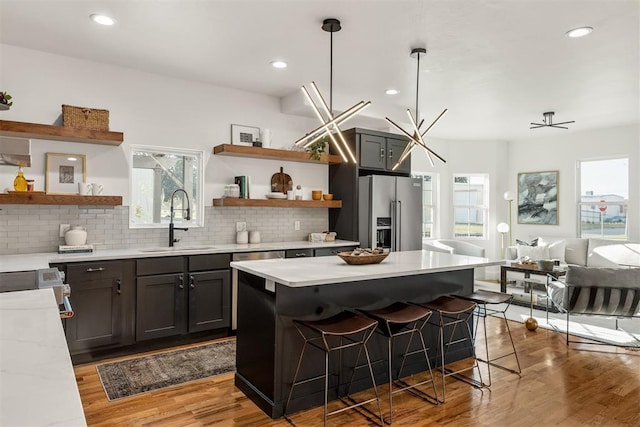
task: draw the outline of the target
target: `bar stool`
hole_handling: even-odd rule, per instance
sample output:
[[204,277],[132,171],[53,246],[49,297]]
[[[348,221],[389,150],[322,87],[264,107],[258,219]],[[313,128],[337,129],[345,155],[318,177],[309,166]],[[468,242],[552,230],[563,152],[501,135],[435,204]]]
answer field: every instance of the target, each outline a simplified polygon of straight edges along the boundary
[[[437,392],[426,346],[422,334],[422,330],[431,316],[432,311],[424,307],[416,305],[411,305],[401,302],[396,302],[384,308],[362,312],[378,321],[378,331],[386,337],[388,342],[388,366],[389,388],[389,404],[390,410],[388,423],[392,424],[393,414],[393,394],[418,387],[428,383],[432,383],[436,405],[438,401]],[[430,378],[411,385],[403,385],[393,389],[394,384],[392,366],[393,345],[395,338],[406,334],[410,334],[408,343],[403,353],[402,362],[397,377],[399,382],[407,356],[419,353],[424,355]],[[412,341],[415,335],[419,337],[421,345],[421,349],[410,351]]]
[[[283,411],[285,416],[295,386],[312,381],[324,378],[324,410],[323,421],[326,426],[327,417],[338,413],[376,401],[382,426],[384,423],[378,393],[367,347],[367,343],[377,327],[377,321],[361,314],[345,311],[324,320],[311,321],[293,320],[294,324],[304,341],[287,401]],[[358,352],[352,377],[347,392],[347,398],[350,392],[351,383],[363,349],[366,359],[368,368],[375,393],[375,397],[364,401],[355,403],[328,413],[329,363],[329,357],[331,352],[344,350],[348,348],[357,348]],[[298,381],[298,376],[307,344],[324,352],[325,358],[325,365],[324,374],[314,377]]]
[[[475,314],[478,318],[482,318],[484,334],[486,359],[477,359],[482,362],[487,363],[488,375],[489,380],[487,386],[491,386],[492,382],[491,375],[491,365],[517,375],[521,375],[521,368],[507,318],[505,314],[513,299],[513,295],[499,292],[481,290],[477,290],[469,295],[462,295],[457,297],[471,301],[477,304]],[[490,316],[503,319],[507,330],[513,351],[505,354],[498,357],[490,358],[486,324],[486,316]],[[517,370],[512,369],[494,362],[512,355],[514,356],[517,366]],[[507,304],[501,308],[492,308],[486,306],[488,305],[496,305],[499,304]],[[474,336],[477,337],[477,333],[479,322],[478,322],[475,329]]]
[[[428,322],[438,327],[439,348],[437,353],[440,357],[440,366],[442,382],[442,398],[441,403],[445,403],[446,389],[446,377],[451,376],[457,379],[465,382],[477,388],[481,388],[485,386],[483,382],[477,358],[475,353],[474,338],[468,323],[472,316],[476,307],[476,303],[451,296],[441,296],[435,300],[423,305],[433,311],[439,313],[438,323]],[[474,361],[473,366],[453,371],[445,368],[445,364],[446,354],[450,346],[462,342],[468,342]],[[464,323],[463,336],[466,330],[466,337],[459,338],[454,340],[454,336],[458,326]],[[479,381],[462,373],[476,368],[478,371]],[[451,333],[447,341],[444,340],[445,327],[452,327]]]

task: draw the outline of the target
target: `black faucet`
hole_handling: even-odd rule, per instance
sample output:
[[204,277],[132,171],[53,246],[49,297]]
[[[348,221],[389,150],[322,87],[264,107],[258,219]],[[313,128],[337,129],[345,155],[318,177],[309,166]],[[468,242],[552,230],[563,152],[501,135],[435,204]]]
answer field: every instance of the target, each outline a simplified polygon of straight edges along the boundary
[[173,247],[175,242],[177,242],[180,240],[174,238],[174,230],[180,230],[187,231],[188,228],[179,227],[175,227],[173,222],[174,216],[174,206],[173,204],[175,195],[179,192],[183,192],[186,198],[187,204],[187,209],[178,209],[186,213],[183,218],[188,221],[190,220],[190,204],[188,194],[184,189],[178,189],[173,192],[171,196],[170,211],[169,236],[169,247]]

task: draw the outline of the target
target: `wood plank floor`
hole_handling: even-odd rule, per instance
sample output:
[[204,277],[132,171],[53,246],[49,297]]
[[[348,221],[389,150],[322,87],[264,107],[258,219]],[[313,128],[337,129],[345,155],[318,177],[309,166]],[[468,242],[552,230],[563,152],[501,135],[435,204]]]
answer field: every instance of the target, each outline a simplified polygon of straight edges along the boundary
[[[493,368],[491,389],[477,390],[464,383],[448,378],[446,403],[434,406],[408,393],[399,393],[394,396],[394,426],[457,425],[489,425],[524,426],[569,425],[640,426],[640,352],[601,346],[564,345],[564,336],[548,330],[527,331],[522,324],[510,322],[522,368],[522,377]],[[271,420],[234,386],[232,373],[109,402],[103,390],[94,364],[75,366],[75,373],[88,424],[92,426],[192,426],[216,425],[227,426],[291,426],[285,419]],[[487,323],[492,354],[501,354],[510,348],[502,321],[490,318]],[[346,411],[329,418],[329,425],[377,425],[374,421],[354,411]],[[322,407],[291,415],[291,422],[298,426],[322,426]],[[388,411],[388,404],[382,400],[383,413]],[[379,387],[381,394],[388,390],[383,386]],[[339,408],[339,402],[333,402],[332,408]],[[355,397],[367,397],[366,392]]]

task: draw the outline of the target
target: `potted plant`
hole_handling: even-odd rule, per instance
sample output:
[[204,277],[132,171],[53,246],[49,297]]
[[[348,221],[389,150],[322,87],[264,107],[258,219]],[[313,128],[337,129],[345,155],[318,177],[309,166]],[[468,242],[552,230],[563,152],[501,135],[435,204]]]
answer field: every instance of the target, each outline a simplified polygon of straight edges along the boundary
[[13,102],[11,101],[12,97],[12,96],[5,91],[6,92],[0,92],[0,105],[1,109],[7,109],[12,106]]
[[325,135],[324,137],[318,140],[309,146],[306,150],[310,155],[310,159],[316,160],[320,160],[321,156],[327,149],[329,137]]

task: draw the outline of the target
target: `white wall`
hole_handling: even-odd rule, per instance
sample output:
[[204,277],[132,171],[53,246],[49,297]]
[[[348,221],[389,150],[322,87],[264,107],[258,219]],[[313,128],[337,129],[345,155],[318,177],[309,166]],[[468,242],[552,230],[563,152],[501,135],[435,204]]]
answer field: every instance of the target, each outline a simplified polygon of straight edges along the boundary
[[[205,205],[211,206],[211,198],[222,196],[224,184],[231,183],[235,175],[252,175],[253,193],[259,196],[269,191],[271,175],[279,171],[280,166],[310,193],[311,188],[328,190],[328,169],[325,165],[215,156],[210,153],[215,145],[230,142],[230,123],[239,124],[271,129],[273,147],[290,147],[295,140],[318,124],[315,119],[281,114],[278,98],[151,74],[134,70],[81,60],[0,44],[2,56],[0,75],[2,79],[0,87],[12,93],[14,104],[11,110],[2,112],[1,119],[48,124],[54,124],[61,114],[61,104],[107,109],[110,113],[110,130],[124,132],[124,143],[118,147],[64,142],[32,140],[32,166],[25,169],[26,178],[35,179],[35,190],[44,190],[45,152],[85,154],[87,158],[87,181],[104,183],[105,195],[122,195],[124,204],[129,205],[129,148],[132,144],[190,148],[205,151]],[[16,167],[0,166],[0,190],[11,188],[16,171]]]
[[[559,174],[558,192],[559,196],[558,211],[559,225],[534,225],[517,223],[517,200],[513,204],[513,237],[523,239],[540,236],[577,237],[577,216],[576,203],[579,199],[579,190],[577,184],[578,171],[576,167],[578,161],[583,160],[621,156],[629,156],[629,208],[628,212],[629,240],[640,241],[640,178],[640,135],[638,123],[616,127],[582,132],[567,133],[560,129],[540,129],[541,138],[519,141],[510,143],[507,162],[508,176],[508,188],[516,192],[517,188],[517,173],[526,172],[558,170]],[[572,126],[579,126],[579,122]]]

